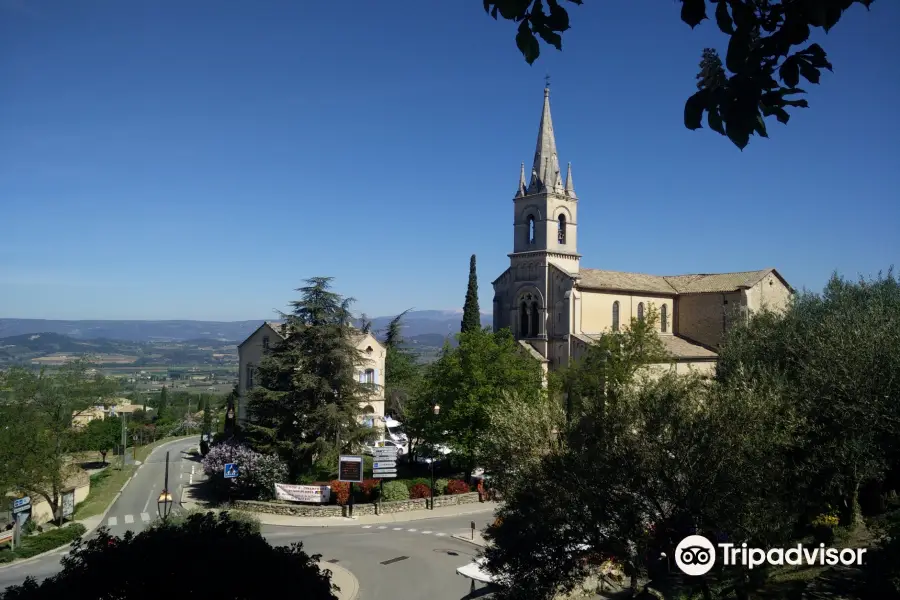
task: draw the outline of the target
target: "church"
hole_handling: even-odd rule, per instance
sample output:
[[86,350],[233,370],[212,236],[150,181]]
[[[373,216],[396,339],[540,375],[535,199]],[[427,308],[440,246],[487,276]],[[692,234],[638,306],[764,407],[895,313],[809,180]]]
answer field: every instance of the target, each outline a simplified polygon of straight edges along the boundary
[[559,368],[576,359],[603,334],[629,325],[632,319],[642,319],[652,305],[658,313],[658,333],[672,360],[656,367],[713,374],[719,347],[730,324],[764,308],[777,311],[785,309],[794,291],[775,268],[730,273],[666,275],[651,275],[581,267],[578,249],[578,199],[569,162],[564,179],[560,168],[550,109],[550,87],[544,89],[543,107],[530,177],[522,164],[518,187],[513,200],[514,238],[509,267],[493,283],[493,329],[509,328],[522,346],[548,369]]

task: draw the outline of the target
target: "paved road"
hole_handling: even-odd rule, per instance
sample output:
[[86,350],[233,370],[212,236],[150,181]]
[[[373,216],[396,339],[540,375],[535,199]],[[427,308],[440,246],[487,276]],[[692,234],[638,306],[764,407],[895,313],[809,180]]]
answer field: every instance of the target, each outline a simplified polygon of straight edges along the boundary
[[158,517],[157,499],[164,486],[166,461],[166,453],[169,453],[169,490],[174,500],[173,511],[178,512],[184,486],[190,483],[192,479],[199,478],[202,471],[199,460],[189,456],[187,452],[190,448],[199,446],[199,436],[167,443],[157,447],[140,467],[131,481],[109,511],[104,523],[114,535],[122,535],[128,530],[139,531]]
[[380,525],[307,529],[263,526],[263,534],[273,545],[284,545],[296,541],[302,541],[306,552],[322,554],[322,561],[335,561],[352,572],[358,578],[360,589],[360,600],[466,600],[477,597],[486,598],[480,585],[475,595],[470,595],[470,581],[455,573],[456,569],[474,560],[480,549],[450,536],[469,532],[470,522],[474,519],[479,529],[486,527],[492,517],[488,512],[479,514]]
[[[164,484],[166,452],[169,451],[169,488],[175,502],[172,511],[177,511],[184,484],[190,483],[192,466],[197,479],[201,470],[200,463],[185,453],[188,449],[199,445],[199,437],[192,437],[163,444],[155,449],[138,469],[124,491],[112,506],[102,524],[108,527],[113,534],[122,535],[128,530],[139,531],[158,518],[156,502]],[[29,575],[40,580],[61,570],[60,559],[67,551],[66,547],[58,552],[32,561],[0,568],[0,589],[20,583]]]
[[[480,587],[475,596],[470,595],[470,581],[456,574],[455,569],[472,561],[478,553],[478,547],[453,538],[453,534],[468,532],[471,520],[475,520],[480,529],[487,525],[491,517],[487,512],[475,515],[431,519],[385,525],[326,527],[317,528],[264,526],[262,532],[272,545],[284,545],[301,540],[307,552],[322,554],[322,561],[333,561],[349,570],[357,577],[360,587],[360,600],[420,600],[424,597],[434,600],[466,600],[478,597],[487,598]],[[42,578],[58,570],[59,555],[51,561],[42,561],[0,571],[0,588],[20,582],[29,574]]]

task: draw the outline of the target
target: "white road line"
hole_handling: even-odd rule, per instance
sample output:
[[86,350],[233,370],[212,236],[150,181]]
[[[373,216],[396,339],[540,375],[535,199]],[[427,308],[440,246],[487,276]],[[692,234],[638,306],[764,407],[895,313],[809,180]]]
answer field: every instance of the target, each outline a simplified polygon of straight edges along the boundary
[[396,527],[392,529],[395,531],[399,531],[403,529],[402,527]]
[[179,479],[182,479],[183,473],[184,472],[180,472],[179,475]]
[[150,515],[146,512],[142,512],[140,516],[142,521],[145,522],[145,523],[150,521]]
[[134,523],[134,519],[133,515],[129,514],[124,516],[124,520],[126,524],[132,524]]
[[150,503],[151,499],[153,499],[154,494],[152,492],[151,494],[148,498],[142,510],[145,514]]
[[431,531],[423,531],[420,533],[425,534],[430,534],[433,532]]
[[108,526],[111,527],[115,527],[117,524],[117,517],[109,517],[108,522]]
[[363,526],[362,527],[362,528],[367,529],[371,528],[373,526],[369,525],[365,525]]
[[443,537],[447,535],[446,533],[438,532],[438,533],[434,534],[439,537]]
[[193,483],[193,474],[191,474],[189,478],[189,484],[192,485]]
[[406,531],[411,532],[415,532],[418,530],[414,528],[411,528]]
[[379,526],[378,529],[387,529],[387,526],[381,525],[383,526]]
[[191,474],[193,475],[194,473],[195,465],[191,465]]

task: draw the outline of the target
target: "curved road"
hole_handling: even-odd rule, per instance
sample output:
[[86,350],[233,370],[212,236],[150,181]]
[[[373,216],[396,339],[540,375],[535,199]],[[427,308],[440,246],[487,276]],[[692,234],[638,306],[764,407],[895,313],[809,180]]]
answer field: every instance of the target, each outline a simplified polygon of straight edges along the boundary
[[[156,501],[164,485],[166,453],[169,452],[169,488],[175,502],[173,510],[177,511],[184,484],[190,483],[192,466],[197,475],[200,471],[199,461],[187,455],[188,450],[199,445],[199,436],[168,442],[157,447],[138,468],[133,477],[110,508],[100,524],[108,527],[113,534],[122,535],[128,530],[139,531],[158,517]],[[0,589],[22,582],[28,576],[33,576],[39,580],[60,571],[60,558],[67,553],[68,547],[64,547],[57,552],[24,562],[0,567]]]
[[[480,588],[474,596],[470,595],[470,581],[456,574],[455,569],[474,560],[479,551],[478,547],[456,539],[451,536],[469,531],[472,519],[480,530],[491,520],[491,513],[479,514],[376,525],[320,527],[285,527],[263,526],[262,533],[274,545],[285,545],[300,541],[308,553],[322,554],[321,560],[334,562],[350,571],[357,577],[360,587],[359,600],[420,600],[424,597],[434,600],[458,600],[482,597]],[[198,437],[170,442],[154,450],[110,509],[103,522],[117,536],[129,529],[139,531],[156,518],[156,499],[163,486],[166,450],[170,454],[169,487],[175,501],[180,501],[183,485],[189,483],[193,466],[196,481],[200,464],[185,453],[198,443]],[[60,571],[60,559],[68,549],[63,550],[32,561],[0,568],[0,589],[22,582],[29,575],[41,579]]]

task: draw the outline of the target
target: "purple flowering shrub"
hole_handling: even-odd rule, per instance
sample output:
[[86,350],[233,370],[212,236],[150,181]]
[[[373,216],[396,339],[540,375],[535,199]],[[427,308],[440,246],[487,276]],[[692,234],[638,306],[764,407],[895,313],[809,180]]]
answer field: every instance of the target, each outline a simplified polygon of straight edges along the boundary
[[[206,474],[210,479],[223,486],[230,485],[233,493],[242,497],[267,500],[274,498],[274,483],[287,483],[288,471],[286,464],[277,456],[262,454],[240,444],[224,442],[212,447],[201,463]],[[231,480],[224,479],[224,468],[226,463],[237,463],[239,476]]]

